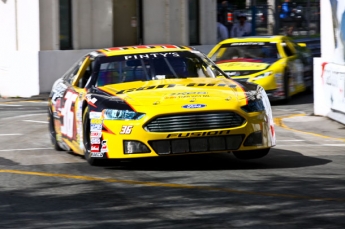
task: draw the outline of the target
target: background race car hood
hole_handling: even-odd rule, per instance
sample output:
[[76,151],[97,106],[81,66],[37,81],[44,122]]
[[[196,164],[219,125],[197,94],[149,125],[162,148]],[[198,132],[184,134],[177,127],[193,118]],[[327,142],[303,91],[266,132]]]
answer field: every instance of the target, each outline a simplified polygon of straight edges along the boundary
[[99,87],[102,91],[121,98],[134,107],[139,106],[164,106],[179,105],[186,103],[201,104],[217,104],[221,106],[220,102],[224,102],[227,100],[232,100],[232,102],[240,101],[242,103],[246,104],[246,97],[243,89],[241,85],[232,80],[221,78],[212,79],[206,78],[190,78],[186,79],[179,79],[159,80],[130,82],[130,83],[115,84]]
[[237,71],[244,70],[254,70],[259,71],[267,69],[270,65],[276,61],[275,59],[237,59],[233,60],[228,60],[216,62],[217,64],[221,69],[226,71],[231,70],[239,70]]

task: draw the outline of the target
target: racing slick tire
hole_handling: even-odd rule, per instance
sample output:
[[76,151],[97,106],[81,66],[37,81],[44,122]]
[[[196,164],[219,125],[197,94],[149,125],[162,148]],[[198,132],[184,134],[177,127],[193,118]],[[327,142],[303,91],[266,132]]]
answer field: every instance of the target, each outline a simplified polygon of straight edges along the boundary
[[49,130],[51,142],[53,146],[53,148],[57,151],[65,151],[64,149],[60,147],[57,141],[56,136],[56,132],[54,122],[54,118],[50,106],[48,109]]
[[284,90],[284,99],[283,99],[285,103],[288,103],[289,102],[291,98],[289,94],[290,94],[290,85],[291,75],[291,71],[287,68],[284,73],[284,81],[283,79],[284,85],[283,84]]
[[242,151],[233,152],[234,155],[237,159],[244,160],[258,159],[263,157],[265,156],[269,153],[270,149],[271,148],[267,148],[267,149],[254,150]]
[[91,152],[90,133],[90,125],[89,110],[87,106],[84,111],[82,121],[83,119],[83,141],[85,150],[84,155],[84,157],[91,166],[96,166],[101,164],[101,160],[99,159],[93,158],[90,156]]

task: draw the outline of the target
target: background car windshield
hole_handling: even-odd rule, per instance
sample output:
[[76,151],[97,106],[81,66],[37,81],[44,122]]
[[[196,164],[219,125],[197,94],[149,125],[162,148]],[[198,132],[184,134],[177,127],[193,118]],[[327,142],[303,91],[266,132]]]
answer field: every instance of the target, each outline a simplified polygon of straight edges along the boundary
[[94,71],[98,72],[98,77],[96,86],[103,86],[109,84],[123,83],[127,82],[170,79],[193,78],[214,78],[220,75],[227,76],[217,68],[205,55],[189,52],[158,52],[156,53],[147,53],[107,57],[101,57],[99,67]]
[[237,43],[225,44],[221,46],[217,52],[213,55],[211,59],[217,62],[224,60],[247,59],[279,59],[281,58],[277,49],[277,43],[251,42],[244,42],[242,43]]

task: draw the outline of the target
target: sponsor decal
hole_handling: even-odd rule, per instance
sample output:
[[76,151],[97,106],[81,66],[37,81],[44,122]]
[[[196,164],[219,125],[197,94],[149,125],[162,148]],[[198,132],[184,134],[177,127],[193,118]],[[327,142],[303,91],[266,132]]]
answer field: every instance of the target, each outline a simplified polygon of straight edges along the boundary
[[165,97],[165,99],[169,99],[184,98],[201,98],[210,97],[210,95],[208,95],[208,92],[180,92],[176,93],[172,93],[169,95]]
[[101,143],[100,138],[91,138],[91,144],[100,144]]
[[120,133],[121,134],[128,134],[126,135],[131,134],[133,126],[125,125],[123,126],[122,127]]
[[99,152],[99,145],[95,144],[96,145],[91,145],[91,152]]
[[96,112],[93,111],[89,112],[89,118],[92,119],[101,119],[102,115],[102,112]]
[[173,88],[178,86],[195,87],[226,87],[235,88],[238,86],[235,84],[227,84],[223,83],[215,84],[195,83],[192,83],[183,85],[171,84],[167,84],[151,86],[137,88],[133,88],[124,90],[119,90],[121,91],[116,92],[116,94],[123,94],[136,91],[147,90],[152,90],[166,88]]
[[194,137],[211,136],[226,135],[230,134],[230,130],[225,130],[221,131],[215,131],[197,132],[179,133],[168,134],[166,138],[185,138]]
[[103,119],[91,119],[90,122],[92,124],[96,124],[101,125],[103,123]]
[[54,105],[55,103],[57,99],[57,98],[62,97],[63,97],[64,92],[67,90],[67,86],[64,84],[63,83],[61,78],[60,80],[59,80],[54,84],[52,92],[53,96],[52,94],[52,98],[51,100]]
[[238,46],[249,45],[247,46],[251,45],[255,45],[253,46],[258,45],[265,45],[265,43],[263,42],[239,42],[237,43],[231,43],[230,46]]
[[177,95],[177,96],[182,95],[204,95],[209,93],[207,92],[179,92],[175,93],[171,93],[170,95],[172,96]]
[[90,124],[90,131],[101,131],[102,129],[102,125],[100,124]]
[[102,136],[102,132],[100,131],[94,131],[90,132],[90,137],[93,138],[100,138]]
[[101,152],[103,153],[108,152],[107,141],[108,140],[104,140],[102,141]]
[[92,98],[91,95],[86,95],[86,100],[91,103],[94,104],[98,101],[97,98]]
[[91,152],[91,155],[89,155],[93,158],[102,158],[104,154],[105,153],[99,152]]
[[137,55],[128,55],[124,57],[126,59],[124,60],[139,59],[145,59],[161,57],[169,57],[167,56],[179,57],[180,55],[178,53],[174,52],[170,52],[166,53],[153,53]]
[[207,107],[206,106],[205,104],[188,104],[183,106],[182,107],[182,108],[189,109],[195,109]]

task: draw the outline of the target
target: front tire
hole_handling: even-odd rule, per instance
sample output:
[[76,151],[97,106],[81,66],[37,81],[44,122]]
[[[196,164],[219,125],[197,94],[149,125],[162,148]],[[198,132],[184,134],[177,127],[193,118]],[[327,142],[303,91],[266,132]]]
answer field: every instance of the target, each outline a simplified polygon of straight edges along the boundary
[[64,151],[64,149],[60,147],[56,138],[56,132],[54,122],[54,117],[50,106],[48,109],[48,111],[49,129],[51,141],[53,148],[57,151]]
[[271,148],[267,148],[267,149],[254,150],[242,151],[233,152],[234,155],[237,159],[244,160],[258,159],[263,157],[265,156],[269,153],[270,149]]
[[90,129],[90,125],[89,110],[87,106],[83,114],[83,141],[85,150],[84,153],[84,157],[91,166],[95,166],[100,165],[100,159],[92,158],[91,156]]

